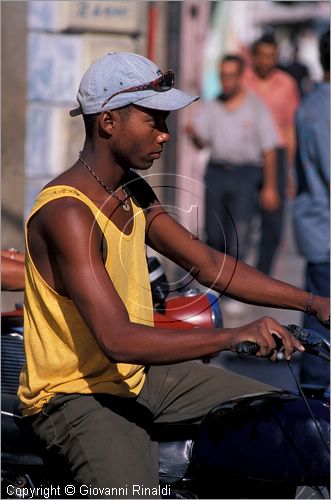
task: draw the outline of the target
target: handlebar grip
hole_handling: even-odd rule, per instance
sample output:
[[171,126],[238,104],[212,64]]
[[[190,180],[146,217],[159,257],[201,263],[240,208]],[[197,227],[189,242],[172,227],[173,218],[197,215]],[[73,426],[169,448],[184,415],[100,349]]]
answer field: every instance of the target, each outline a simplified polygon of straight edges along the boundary
[[235,349],[237,354],[240,358],[244,358],[248,356],[254,355],[258,352],[259,348],[258,344],[257,344],[253,342],[245,341],[247,342],[243,342],[236,344]]
[[[246,358],[244,357],[255,355],[259,350],[259,345],[253,342],[248,341],[244,341],[246,342],[238,343],[235,347],[235,348],[237,355],[241,358]],[[283,345],[282,341],[277,335],[273,334],[272,335],[276,344],[276,350],[279,351],[283,351],[284,346]]]

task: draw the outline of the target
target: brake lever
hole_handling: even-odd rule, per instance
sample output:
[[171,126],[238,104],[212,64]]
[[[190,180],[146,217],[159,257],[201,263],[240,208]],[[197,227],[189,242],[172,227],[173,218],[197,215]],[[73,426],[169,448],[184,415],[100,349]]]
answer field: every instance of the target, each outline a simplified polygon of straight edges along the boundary
[[312,331],[307,329],[304,329],[294,324],[285,325],[285,326],[293,336],[299,340],[305,347],[323,347],[330,352],[330,344],[322,335],[317,332]]
[[[329,353],[330,351],[330,344],[320,335],[316,332],[313,332],[309,330],[305,330],[294,324],[287,325],[284,325],[293,336],[298,339],[305,348],[306,352],[316,355],[330,361],[330,356],[324,352],[321,352],[318,348],[322,349]],[[241,342],[234,347],[239,358],[244,358],[254,355],[258,352],[259,348],[258,344],[249,341],[245,342]],[[280,361],[284,357],[283,353],[284,347],[279,336],[273,335],[276,342],[276,349],[278,353],[277,357]]]
[[[326,353],[329,353],[330,353],[330,343],[321,335],[317,332],[314,332],[310,330],[304,329],[294,324],[290,324],[285,326],[292,335],[300,341],[305,348],[306,352],[316,355],[330,361],[330,355]],[[321,352],[319,349],[326,351],[327,352]]]

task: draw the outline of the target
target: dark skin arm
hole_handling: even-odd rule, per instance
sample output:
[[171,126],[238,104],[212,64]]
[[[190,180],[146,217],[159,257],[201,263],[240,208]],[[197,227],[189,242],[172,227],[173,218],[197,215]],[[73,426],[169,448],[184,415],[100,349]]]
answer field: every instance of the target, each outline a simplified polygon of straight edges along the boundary
[[[267,318],[237,329],[217,329],[211,330],[199,329],[180,331],[144,326],[130,322],[125,306],[118,295],[105,269],[101,253],[101,233],[95,226],[93,217],[89,209],[78,201],[69,199],[53,201],[41,209],[33,229],[33,240],[46,244],[52,264],[52,272],[55,290],[72,299],[102,349],[109,359],[116,362],[150,364],[168,364],[212,355],[222,350],[233,350],[237,343],[246,340],[257,342],[260,346],[260,356],[274,356],[275,341],[269,332],[274,331],[282,338],[286,348],[286,356],[290,357],[294,349],[300,349],[300,344],[295,340],[274,320]],[[171,334],[171,349],[169,349],[169,340]],[[39,253],[34,249],[35,256]]]
[[24,263],[25,259],[25,255],[21,252],[13,248],[9,248],[11,249],[2,249],[1,252],[1,257],[9,258],[16,261]]
[[6,291],[23,291],[25,286],[24,269],[24,254],[14,251],[5,249],[1,251],[1,290]]
[[[256,305],[305,311],[310,296],[307,292],[285,283],[271,278],[258,271],[252,267],[229,256],[212,249],[196,238],[167,214],[156,201],[147,216],[148,225],[147,242],[152,248],[172,259],[176,263],[192,274],[200,283],[217,291],[244,302]],[[324,321],[329,315],[329,299],[321,297],[312,297],[311,312]],[[171,234],[171,238],[166,237]]]
[[260,204],[263,209],[269,211],[273,211],[277,209],[280,204],[280,200],[278,192],[277,183],[277,165],[276,154],[275,150],[270,150],[263,153],[263,161],[264,163],[263,168],[264,174],[263,185],[260,192]]
[[286,138],[288,163],[287,182],[287,190],[286,192],[288,199],[292,199],[296,193],[295,181],[293,171],[293,167],[295,159],[296,145],[296,139],[295,126],[293,125],[287,127],[284,131]]
[[185,128],[185,132],[193,143],[194,144],[196,148],[201,149],[205,148],[208,144],[204,141],[199,136],[196,132],[192,124],[188,123]]

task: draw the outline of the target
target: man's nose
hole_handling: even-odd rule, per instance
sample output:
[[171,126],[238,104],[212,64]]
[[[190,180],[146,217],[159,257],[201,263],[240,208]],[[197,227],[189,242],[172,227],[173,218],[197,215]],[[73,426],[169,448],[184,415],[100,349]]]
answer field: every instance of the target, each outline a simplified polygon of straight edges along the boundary
[[165,131],[164,131],[158,135],[158,143],[162,144],[168,142],[170,139],[170,134],[168,130],[167,130]]

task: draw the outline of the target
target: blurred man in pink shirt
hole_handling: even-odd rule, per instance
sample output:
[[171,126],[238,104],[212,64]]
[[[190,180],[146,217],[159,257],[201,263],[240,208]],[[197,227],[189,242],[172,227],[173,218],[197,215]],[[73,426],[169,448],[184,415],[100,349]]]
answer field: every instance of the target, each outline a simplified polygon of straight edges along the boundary
[[279,208],[273,211],[265,211],[262,207],[261,237],[257,265],[258,269],[267,274],[271,274],[276,251],[281,239],[285,194],[294,194],[294,188],[291,169],[294,163],[296,146],[295,133],[295,113],[299,104],[300,98],[296,82],[289,74],[277,68],[278,51],[276,41],[272,35],[264,35],[253,44],[252,51],[252,67],[246,70],[243,79],[245,86],[256,93],[264,102],[271,112],[274,119],[278,135],[278,146],[277,150],[279,191],[282,202]]

